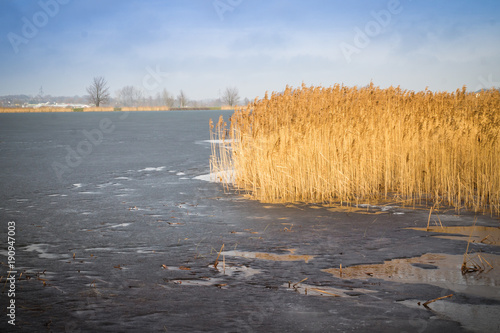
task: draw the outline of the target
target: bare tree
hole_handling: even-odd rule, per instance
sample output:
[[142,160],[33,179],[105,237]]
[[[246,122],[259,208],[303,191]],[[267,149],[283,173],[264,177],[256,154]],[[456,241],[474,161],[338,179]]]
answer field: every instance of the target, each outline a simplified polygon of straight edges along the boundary
[[179,106],[182,108],[186,106],[188,102],[188,98],[187,97],[183,91],[182,89],[177,97],[178,102],[179,100]]
[[140,89],[133,86],[126,86],[121,89],[117,91],[117,95],[118,103],[122,106],[134,107],[138,106],[142,103],[144,102],[144,97],[143,93]]
[[238,89],[235,87],[228,87],[223,93],[222,98],[222,102],[230,106],[234,106],[238,103],[240,98]]
[[89,99],[91,103],[95,104],[95,106],[99,107],[101,103],[107,103],[110,96],[109,92],[109,88],[106,81],[104,77],[98,76],[100,77],[94,77],[91,85],[86,88],[87,92],[89,95]]
[[166,89],[163,89],[162,94],[162,100],[164,104],[170,108],[174,106],[175,99],[174,98]]

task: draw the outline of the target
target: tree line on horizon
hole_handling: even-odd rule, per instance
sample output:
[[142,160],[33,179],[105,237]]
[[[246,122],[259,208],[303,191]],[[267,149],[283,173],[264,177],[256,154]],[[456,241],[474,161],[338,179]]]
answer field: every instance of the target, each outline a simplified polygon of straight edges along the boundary
[[[0,96],[0,107],[6,107],[48,103],[89,104],[97,106],[134,107],[145,107],[166,106],[170,108],[201,107],[218,107],[227,105],[231,106],[235,106],[239,104],[241,100],[239,94],[239,90],[235,87],[228,87],[220,93],[219,98],[196,100],[190,99],[182,88],[176,96],[164,88],[161,92],[157,92],[154,96],[148,95],[141,89],[131,85],[124,86],[116,91],[113,97],[110,91],[110,87],[104,77],[94,77],[90,85],[86,87],[87,96],[58,96],[44,95],[42,86],[37,96],[31,96],[22,94],[16,95]],[[246,106],[250,101],[245,97],[242,101]]]
[[[182,88],[176,97],[164,88],[161,93],[157,92],[155,97],[151,96],[146,96],[142,89],[129,85],[116,91],[114,102],[115,106],[131,107],[150,106],[166,106],[170,108],[175,107],[185,108],[186,107],[211,106],[220,106],[224,105],[235,106],[240,102],[239,90],[235,87],[227,87],[219,98],[211,101],[209,104],[220,104],[218,105],[206,105],[208,101],[198,101],[190,100]],[[107,104],[111,101],[111,95],[109,91],[109,87],[105,78],[101,77],[94,77],[92,83],[86,88],[88,95],[89,102],[96,106],[100,106]],[[244,103],[248,104],[248,100],[246,97]]]

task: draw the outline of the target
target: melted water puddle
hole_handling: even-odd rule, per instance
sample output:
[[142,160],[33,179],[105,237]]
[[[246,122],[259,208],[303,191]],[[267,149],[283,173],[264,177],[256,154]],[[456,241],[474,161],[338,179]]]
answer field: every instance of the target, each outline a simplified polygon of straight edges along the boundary
[[[412,230],[432,232],[436,233],[453,234],[457,234],[453,236],[433,236],[433,237],[445,239],[458,240],[468,241],[470,235],[471,242],[478,243],[500,246],[500,228],[493,227],[475,226],[450,226],[446,227],[440,227],[420,228],[406,228]],[[463,236],[456,236],[461,235]]]
[[[467,329],[473,332],[492,332],[498,330],[500,327],[500,316],[497,315],[500,313],[500,305],[468,304],[460,304],[444,300],[430,304],[429,305],[430,309],[439,317],[446,320],[450,320],[458,322]],[[419,300],[407,300],[396,303],[415,309],[419,309],[423,311],[428,311],[424,307],[418,305]],[[425,302],[421,300],[420,303]]]
[[216,279],[205,277],[201,277],[203,278],[193,279],[184,279],[170,280],[165,282],[176,284],[178,285],[191,286],[214,286],[218,287],[222,289],[227,289],[227,283],[222,283],[224,282],[220,279],[214,278]]
[[354,279],[365,280],[370,278],[403,283],[424,284],[428,284],[452,290],[456,292],[464,293],[482,297],[500,300],[500,293],[498,288],[500,285],[500,256],[486,253],[481,253],[481,257],[487,260],[495,269],[488,269],[482,272],[470,273],[462,275],[461,268],[463,261],[463,255],[435,254],[425,254],[419,257],[400,259],[395,259],[386,261],[382,264],[360,265],[343,268],[341,272],[339,268],[323,269],[323,271],[344,279]]
[[328,211],[348,214],[351,213],[361,214],[374,215],[385,214],[389,213],[387,209],[380,209],[379,211],[379,207],[366,205],[366,206],[359,205],[359,207],[351,206],[336,206],[327,208]]
[[48,244],[31,244],[21,248],[23,251],[30,252],[35,252],[38,256],[39,258],[46,259],[60,259],[60,260],[69,258],[70,256],[68,254],[50,253],[50,248],[55,246]]
[[[330,212],[351,214],[350,213],[371,215],[388,214],[390,213],[399,215],[405,212],[400,212],[393,211],[400,207],[396,206],[376,206],[367,204],[351,205],[353,206],[335,205],[327,204],[321,205],[309,204],[305,205],[300,202],[298,202],[294,204],[288,204],[284,207],[290,208],[303,209],[300,207],[305,207],[309,209],[317,209],[315,210],[325,209]],[[276,206],[266,205],[261,207],[268,209],[280,207]]]
[[287,288],[287,290],[294,291],[302,295],[316,296],[337,297],[356,297],[363,294],[377,293],[377,291],[360,288],[353,288],[348,290],[325,286],[319,286],[301,283],[292,285],[291,283],[286,283],[281,286]]
[[[219,270],[220,277],[213,278],[204,276],[191,278],[181,278],[165,279],[165,283],[188,286],[215,286],[222,289],[226,289],[229,285],[231,281],[226,278],[247,279],[255,275],[263,273],[261,270],[242,265],[237,265],[229,263],[220,264],[217,269],[213,265],[209,265],[210,268]],[[164,269],[172,271],[189,271],[190,267],[172,267],[164,266]]]
[[266,260],[275,261],[303,261],[307,263],[315,257],[311,255],[298,255],[294,254],[295,249],[287,249],[291,254],[278,254],[263,252],[255,252],[233,251],[227,251],[220,253],[227,256],[240,257],[246,258]]

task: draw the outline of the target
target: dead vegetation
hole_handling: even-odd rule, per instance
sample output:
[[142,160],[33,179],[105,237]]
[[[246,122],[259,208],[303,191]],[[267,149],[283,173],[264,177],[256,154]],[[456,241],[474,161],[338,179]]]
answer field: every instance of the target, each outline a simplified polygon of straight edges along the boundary
[[[429,304],[434,302],[440,300],[452,297],[453,295],[454,294],[449,294],[451,295],[448,295],[440,297],[427,301],[422,304],[424,307],[429,308],[428,306]],[[417,304],[420,305],[420,302]]]
[[[470,249],[470,245],[472,242],[472,236],[474,232],[475,222],[474,220],[474,225],[471,230],[464,255],[463,263],[461,267],[461,271],[463,275],[474,272],[484,272],[489,266],[489,269],[493,269],[493,267],[481,254]],[[480,241],[483,242],[484,239]]]
[[211,168],[225,184],[231,183],[261,202],[345,202],[354,204],[367,203],[390,199],[411,204],[449,205],[459,210],[464,208],[477,212],[500,215],[500,114],[500,92],[496,90],[483,91],[478,94],[467,92],[465,88],[452,93],[424,91],[416,92],[393,87],[382,89],[372,85],[362,88],[335,85],[328,88],[303,86],[297,89],[287,87],[282,93],[274,93],[235,111],[228,124],[221,118],[217,124],[211,123],[212,138],[221,143],[213,145]]
[[[217,269],[218,269],[217,266],[218,268],[219,259],[220,255],[224,248],[224,244],[222,244],[221,248],[217,255],[217,257],[214,263],[214,268]],[[225,270],[225,258],[223,255],[224,261],[224,265],[223,269]]]

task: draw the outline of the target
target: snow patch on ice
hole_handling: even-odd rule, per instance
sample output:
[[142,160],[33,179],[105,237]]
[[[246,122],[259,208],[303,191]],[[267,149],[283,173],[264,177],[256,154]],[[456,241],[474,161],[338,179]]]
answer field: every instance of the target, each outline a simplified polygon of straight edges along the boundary
[[224,181],[228,183],[234,183],[234,170],[225,170],[223,171],[215,172],[194,177],[193,179],[206,181],[211,182],[220,182]]
[[166,167],[164,166],[160,166],[162,167],[147,167],[143,169],[139,170],[139,172],[157,171],[161,171],[165,170]]
[[125,227],[130,225],[132,223],[122,223],[120,224],[114,225],[107,227],[110,228]]
[[203,140],[199,142],[208,143],[213,144],[211,143],[222,144],[230,141],[226,140],[223,140],[218,139],[214,140]]

